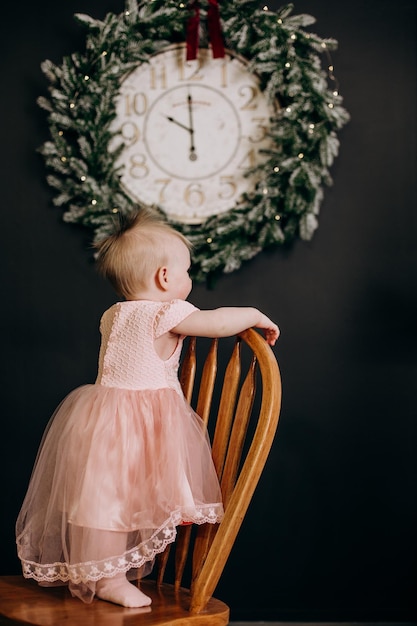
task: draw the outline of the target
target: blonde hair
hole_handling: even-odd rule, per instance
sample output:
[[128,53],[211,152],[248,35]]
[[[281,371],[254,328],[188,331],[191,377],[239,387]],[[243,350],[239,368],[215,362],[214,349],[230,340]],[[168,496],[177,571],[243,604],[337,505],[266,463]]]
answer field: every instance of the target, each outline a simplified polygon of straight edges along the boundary
[[138,290],[147,288],[152,277],[160,267],[164,266],[168,262],[166,241],[169,237],[178,237],[190,250],[192,246],[188,239],[150,211],[142,209],[127,219],[117,232],[94,244],[97,250],[96,263],[98,272],[108,280],[119,295],[127,299],[133,296]]

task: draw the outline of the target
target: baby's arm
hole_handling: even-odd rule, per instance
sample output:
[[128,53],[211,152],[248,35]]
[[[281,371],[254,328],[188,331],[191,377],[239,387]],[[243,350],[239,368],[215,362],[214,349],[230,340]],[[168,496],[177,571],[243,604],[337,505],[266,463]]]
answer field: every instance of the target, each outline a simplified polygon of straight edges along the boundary
[[274,323],[265,315],[256,308],[248,307],[224,307],[212,310],[197,311],[191,314],[176,326],[172,331],[181,335],[211,337],[224,337],[234,335],[242,331],[251,327],[256,327],[264,330],[266,340],[269,345],[274,345],[279,336],[280,332],[278,326]]

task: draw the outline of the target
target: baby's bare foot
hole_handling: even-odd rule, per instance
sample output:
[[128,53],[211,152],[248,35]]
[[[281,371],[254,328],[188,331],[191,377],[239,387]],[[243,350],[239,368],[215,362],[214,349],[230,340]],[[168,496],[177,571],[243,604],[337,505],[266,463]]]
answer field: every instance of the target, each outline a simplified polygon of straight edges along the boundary
[[106,578],[97,582],[96,591],[96,595],[101,599],[129,608],[137,608],[151,605],[152,600],[138,589],[138,588],[129,582],[125,576],[122,577]]

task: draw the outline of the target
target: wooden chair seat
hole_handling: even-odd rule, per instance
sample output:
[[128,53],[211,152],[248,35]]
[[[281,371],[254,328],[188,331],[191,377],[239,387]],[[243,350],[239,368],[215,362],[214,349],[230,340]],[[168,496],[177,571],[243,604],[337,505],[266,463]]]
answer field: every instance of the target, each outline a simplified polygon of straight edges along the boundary
[[34,580],[27,580],[20,576],[2,576],[0,580],[0,626],[15,624],[27,624],[39,626],[158,626],[165,625],[179,626],[186,625],[222,626],[229,624],[229,607],[217,599],[211,598],[201,613],[192,615],[189,611],[190,601],[190,592],[186,589],[175,590],[174,585],[164,584],[162,588],[157,586],[153,581],[143,581],[140,586],[143,591],[152,598],[152,606],[141,609],[129,609],[96,599],[90,605],[86,605],[76,598],[72,598],[66,587],[40,587]]
[[[26,580],[21,576],[0,576],[0,626],[8,624],[27,624],[43,626],[131,626],[172,626],[193,625],[222,626],[229,623],[229,607],[212,596],[228,558],[271,448],[278,422],[281,402],[281,381],[277,362],[271,349],[256,330],[250,329],[239,334],[228,357],[218,357],[220,341],[213,339],[200,362],[201,350],[197,351],[195,338],[190,339],[181,367],[180,379],[184,395],[207,425],[212,435],[213,459],[221,484],[225,515],[221,523],[179,527],[174,551],[170,546],[156,559],[155,580],[142,580],[139,587],[153,599],[151,607],[139,609],[128,609],[95,598],[89,606],[70,596],[66,587],[41,587],[32,580]],[[166,574],[172,570],[172,584],[165,582]],[[186,589],[182,581],[187,575],[189,579]],[[223,371],[217,363],[228,362]]]

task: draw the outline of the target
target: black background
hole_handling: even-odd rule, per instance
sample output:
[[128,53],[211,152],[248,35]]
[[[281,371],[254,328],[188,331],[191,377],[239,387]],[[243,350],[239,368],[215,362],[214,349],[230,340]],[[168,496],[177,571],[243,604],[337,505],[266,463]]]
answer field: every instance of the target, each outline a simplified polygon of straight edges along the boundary
[[[414,0],[375,0],[344,2],[303,0],[295,4],[294,13],[310,13],[318,19],[310,30],[339,41],[339,49],[332,56],[344,103],[353,118],[340,134],[341,152],[332,170],[334,186],[326,190],[318,230],[311,243],[299,242],[289,251],[275,249],[262,253],[237,272],[221,277],[213,290],[197,284],[190,299],[199,307],[251,304],[262,309],[279,323],[283,334],[275,350],[282,371],[284,395],[280,427],[267,467],[215,596],[231,605],[233,619],[410,620],[415,617],[417,524],[416,306],[416,5]],[[24,495],[42,433],[54,407],[76,385],[94,381],[99,340],[98,323],[101,314],[115,299],[110,287],[97,277],[86,250],[88,232],[62,223],[60,210],[51,206],[52,191],[46,184],[43,160],[36,150],[49,137],[45,114],[36,104],[36,97],[46,94],[47,82],[39,67],[46,57],[59,64],[63,56],[83,48],[84,32],[71,16],[77,11],[101,18],[109,11],[120,13],[125,7],[117,0],[68,0],[59,4],[50,0],[26,1],[3,5],[0,29],[1,97],[1,255],[2,402],[1,469],[3,492],[0,542],[2,574],[20,573],[14,545],[14,522]]]

